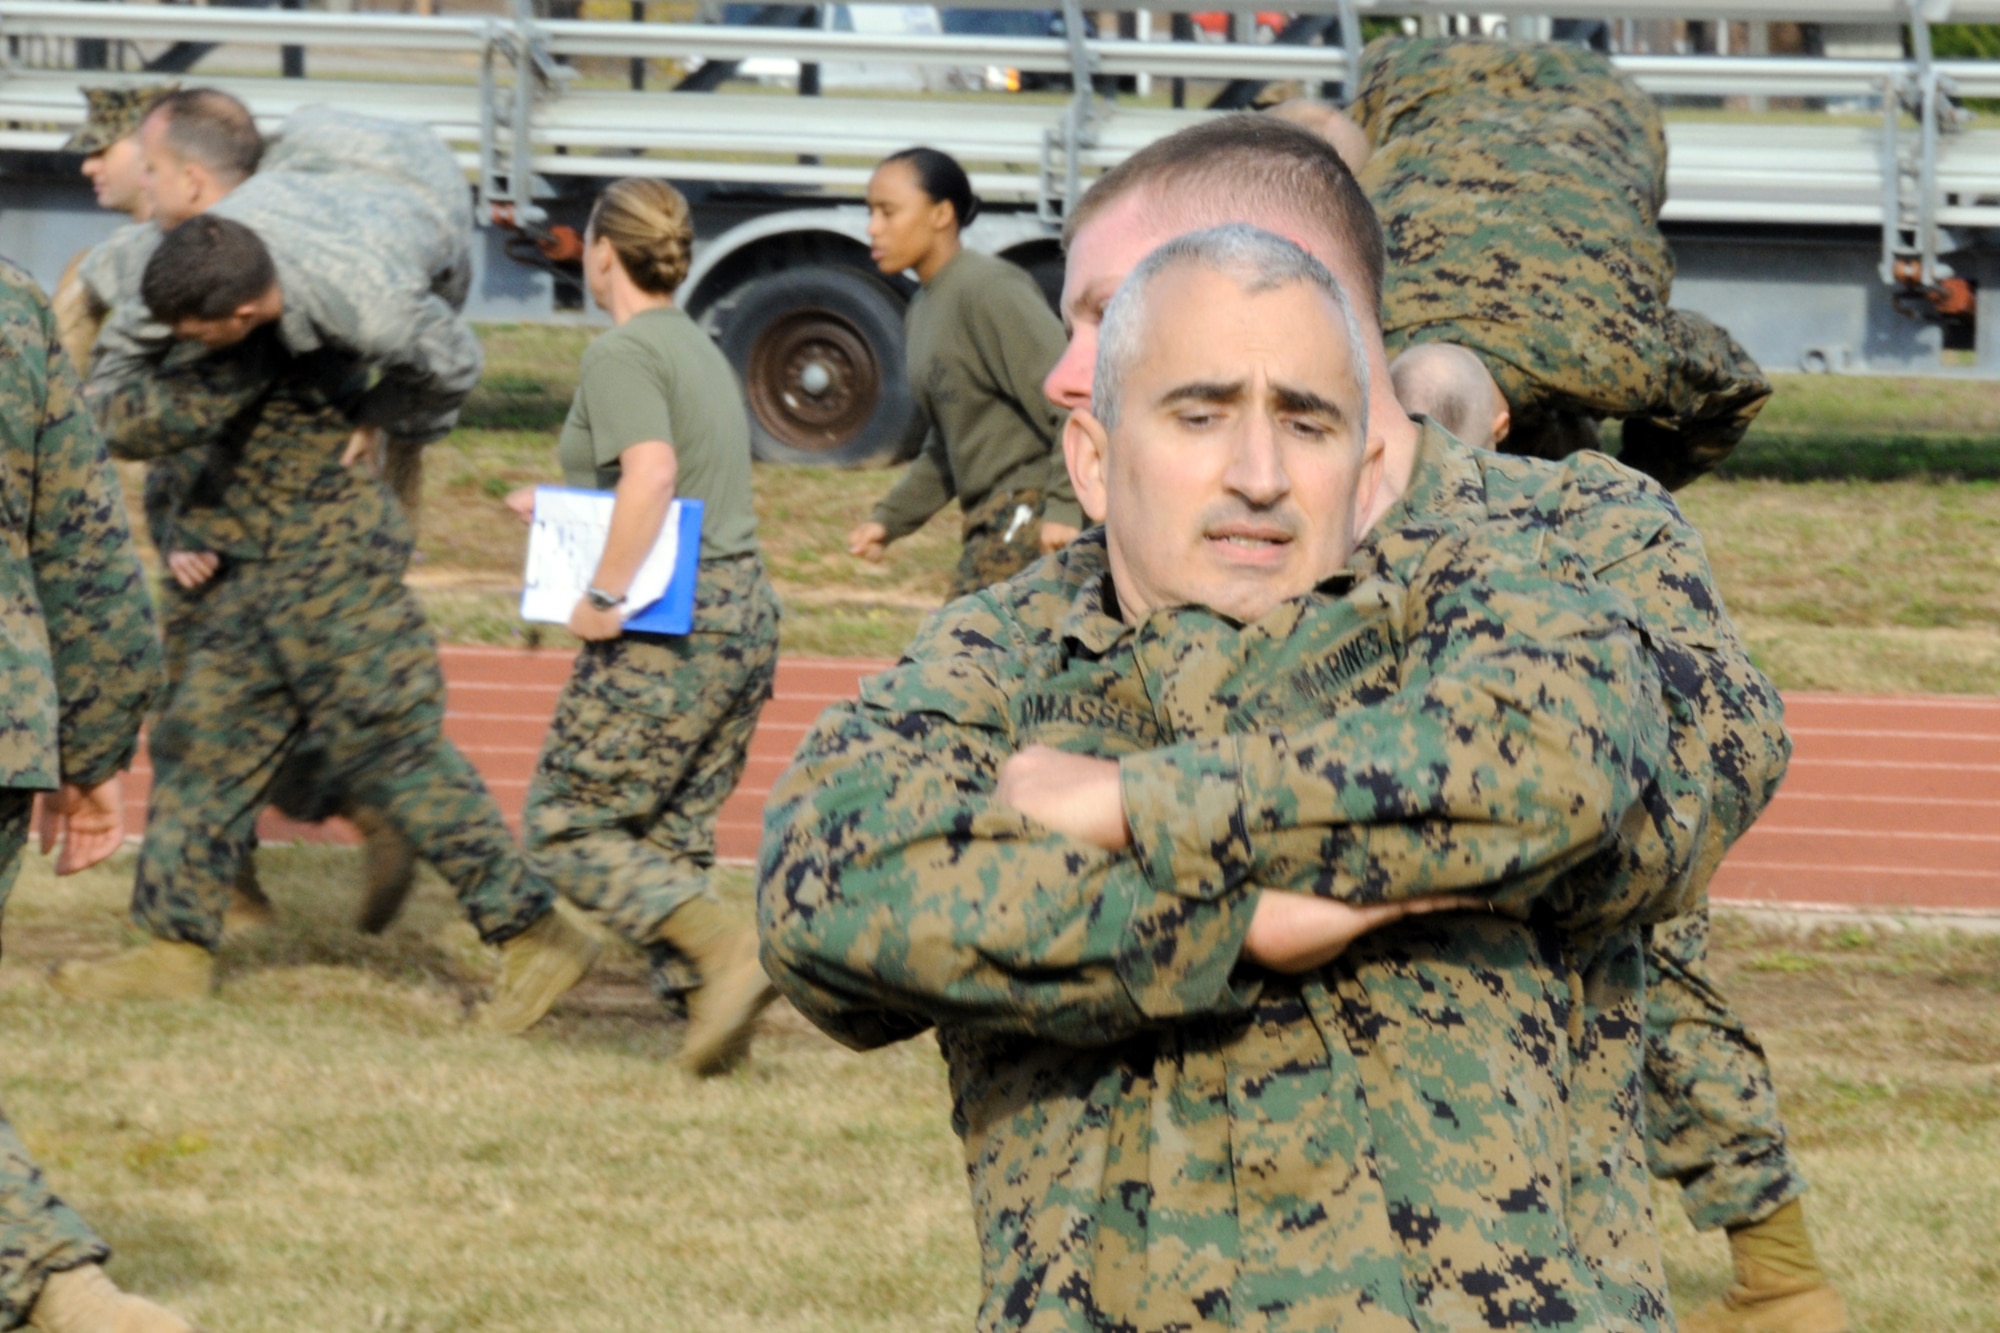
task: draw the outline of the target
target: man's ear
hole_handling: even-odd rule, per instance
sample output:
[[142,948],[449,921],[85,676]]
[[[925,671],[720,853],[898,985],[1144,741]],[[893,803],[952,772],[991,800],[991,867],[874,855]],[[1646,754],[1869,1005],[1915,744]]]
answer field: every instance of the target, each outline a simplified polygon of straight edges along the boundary
[[1377,499],[1381,495],[1386,469],[1386,437],[1369,432],[1364,422],[1362,454],[1355,491],[1353,514],[1353,534],[1357,539],[1373,525]]
[[253,323],[258,321],[261,314],[263,297],[246,300],[232,311],[231,318]]
[[1087,411],[1079,409],[1071,412],[1064,426],[1062,442],[1069,474],[1081,508],[1093,523],[1103,523],[1108,511],[1106,478],[1108,466],[1108,433],[1102,423]]
[[1511,429],[1511,411],[1503,398],[1493,420],[1491,431],[1491,447],[1496,449],[1507,437]]

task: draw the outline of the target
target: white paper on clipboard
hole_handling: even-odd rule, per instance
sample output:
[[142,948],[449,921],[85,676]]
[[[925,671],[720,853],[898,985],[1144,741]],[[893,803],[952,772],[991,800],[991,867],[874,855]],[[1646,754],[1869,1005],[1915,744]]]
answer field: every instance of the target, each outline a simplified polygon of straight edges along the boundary
[[[528,547],[521,614],[525,620],[565,625],[596,572],[608,538],[615,496],[609,492],[556,487],[537,487]],[[662,598],[674,573],[678,555],[680,501],[671,506],[658,540],[635,576],[619,609],[625,619]]]

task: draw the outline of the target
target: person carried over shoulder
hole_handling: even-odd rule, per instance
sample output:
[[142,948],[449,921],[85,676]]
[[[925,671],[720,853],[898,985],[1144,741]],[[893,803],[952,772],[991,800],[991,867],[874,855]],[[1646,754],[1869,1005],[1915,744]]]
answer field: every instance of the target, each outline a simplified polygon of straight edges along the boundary
[[1454,344],[1479,357],[1509,405],[1510,429],[1493,447],[1549,459],[1598,446],[1600,421],[1621,421],[1619,458],[1675,488],[1714,468],[1735,448],[1771,393],[1769,382],[1746,351],[1713,321],[1670,305],[1674,263],[1658,222],[1665,195],[1666,139],[1654,101],[1603,57],[1575,47],[1467,38],[1385,38],[1368,46],[1355,98],[1346,113],[1315,102],[1286,104],[1277,113],[1328,139],[1356,173],[1382,218],[1390,251],[1383,326],[1391,353],[1422,344]]

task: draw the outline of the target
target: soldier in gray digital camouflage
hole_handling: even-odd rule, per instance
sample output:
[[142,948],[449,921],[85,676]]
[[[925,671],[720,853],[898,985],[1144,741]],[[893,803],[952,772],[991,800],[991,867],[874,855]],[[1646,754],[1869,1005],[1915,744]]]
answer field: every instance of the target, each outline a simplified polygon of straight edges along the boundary
[[[1243,226],[1172,240],[1136,267],[1104,309],[1091,407],[1073,412],[1064,443],[1084,512],[1102,524],[1057,556],[933,616],[900,664],[821,717],[769,804],[758,891],[767,962],[781,988],[825,1031],[863,1048],[938,1029],[970,1172],[983,1258],[982,1330],[1669,1329],[1651,1219],[1642,1206],[1620,1219],[1621,1253],[1593,1252],[1575,1217],[1608,1195],[1572,1189],[1574,1067],[1614,1040],[1636,1070],[1637,1034],[1592,1027],[1578,991],[1595,983],[1637,1002],[1638,928],[1672,886],[1631,876],[1574,876],[1644,820],[1668,761],[1661,684],[1635,633],[1636,610],[1540,525],[1430,518],[1397,526],[1396,544],[1355,551],[1382,482],[1383,445],[1368,429],[1372,369],[1338,284],[1294,244]],[[1068,758],[1113,769],[1110,829],[1041,780]],[[1584,1145],[1618,1191],[1644,1197],[1634,1104],[1623,1144]],[[1137,760],[1156,778],[1141,812],[1118,814],[1116,769]],[[1193,772],[1175,765],[1234,732],[1263,739]],[[1311,796],[1324,825],[1277,831],[1295,798]],[[1337,811],[1316,798],[1329,780],[1342,784]]]
[[1546,459],[1597,446],[1600,420],[1622,420],[1620,459],[1673,489],[1716,467],[1734,449],[1769,396],[1770,384],[1744,349],[1705,316],[1669,307],[1674,263],[1659,224],[1666,182],[1666,142],[1656,104],[1603,57],[1577,47],[1471,39],[1378,40],[1364,52],[1362,79],[1347,117],[1318,107],[1379,213],[1389,242],[1382,324],[1389,353],[1438,343],[1464,347],[1478,358],[1449,380],[1429,374],[1406,406],[1442,420],[1451,401],[1498,392],[1508,405],[1505,420],[1466,420],[1477,435],[1497,424],[1493,447]]
[[[53,312],[30,278],[0,261],[0,491],[5,541],[0,546],[0,680],[7,706],[0,728],[0,909],[14,884],[36,793],[47,793],[42,850],[62,842],[56,874],[73,874],[109,857],[124,842],[119,778],[136,751],[139,725],[161,675],[160,647],[117,480],[78,395],[77,379],[59,342]],[[0,1328],[33,1327],[51,1333],[191,1333],[186,1321],[150,1301],[120,1291],[102,1269],[110,1249],[79,1215],[55,1195],[9,1122],[0,1114]]]
[[[115,453],[138,459],[186,451],[201,455],[203,479],[186,516],[221,558],[193,594],[208,606],[151,732],[154,783],[134,887],[132,915],[154,938],[109,960],[66,962],[51,977],[58,991],[83,1000],[194,1000],[209,994],[230,886],[272,782],[306,735],[321,739],[334,782],[386,817],[450,883],[481,938],[499,949],[500,977],[480,1022],[513,1032],[535,1023],[587,970],[601,946],[555,910],[553,889],[527,866],[478,774],[443,734],[443,681],[434,638],[402,576],[412,547],[408,520],[381,480],[342,461],[358,408],[372,390],[364,361],[333,348],[295,355],[275,328],[260,328],[231,345],[108,382],[96,377],[85,392]],[[165,325],[220,317],[274,283],[273,260],[247,226],[210,214],[188,220],[165,238],[146,269],[142,293]]]
[[[1645,1100],[1645,1155],[1655,1175],[1675,1181],[1697,1227],[1727,1227],[1738,1279],[1722,1305],[1690,1315],[1687,1328],[1840,1333],[1846,1313],[1813,1254],[1800,1197],[1806,1186],[1784,1129],[1765,1052],[1708,975],[1706,885],[1727,849],[1762,811],[1782,778],[1790,752],[1777,692],[1752,663],[1722,604],[1699,537],[1657,484],[1593,452],[1555,463],[1470,450],[1429,421],[1411,421],[1398,401],[1372,308],[1361,307],[1372,376],[1370,433],[1384,442],[1387,518],[1452,514],[1544,522],[1587,555],[1598,576],[1633,599],[1662,677],[1681,700],[1671,716],[1679,795],[1655,809],[1653,845],[1621,872],[1673,885],[1682,914],[1652,928],[1647,942],[1643,1072],[1596,1060],[1577,1069],[1572,1112],[1581,1145],[1571,1188],[1583,1196],[1603,1193],[1592,1144],[1626,1131],[1634,1102]],[[1046,386],[1054,402],[1087,408],[1099,318],[1110,293],[1147,251],[1185,230],[1232,221],[1252,222],[1290,235],[1321,257],[1356,291],[1379,290],[1385,254],[1380,226],[1351,174],[1326,142],[1259,116],[1225,117],[1156,142],[1101,178],[1070,218],[1064,312],[1073,341]],[[1646,1208],[1642,1194],[1605,1208],[1595,1247],[1615,1255],[1619,1212]],[[1311,805],[1276,808],[1269,818],[1310,822],[1331,796],[1322,791]],[[1614,1030],[1635,1021],[1628,1007],[1595,1011]],[[1044,782],[1066,799],[1085,804],[1085,795]],[[1196,751],[1185,762],[1213,762]]]

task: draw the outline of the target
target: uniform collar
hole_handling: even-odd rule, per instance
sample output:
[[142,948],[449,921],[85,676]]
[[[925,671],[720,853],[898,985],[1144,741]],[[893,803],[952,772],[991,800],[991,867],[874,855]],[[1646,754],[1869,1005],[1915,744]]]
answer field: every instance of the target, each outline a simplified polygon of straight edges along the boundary
[[[1105,566],[1085,578],[1071,602],[1060,628],[1066,652],[1099,659],[1143,626],[1130,626],[1120,617],[1101,525],[1083,534],[1071,547],[1076,556],[1095,556]],[[1282,638],[1282,628],[1296,623],[1308,610],[1329,600],[1343,598],[1356,586],[1356,573],[1345,568],[1319,583],[1311,592],[1282,603],[1257,625],[1277,630]],[[1212,617],[1242,629],[1241,621],[1201,608],[1168,608],[1150,613],[1145,622],[1191,614]]]

